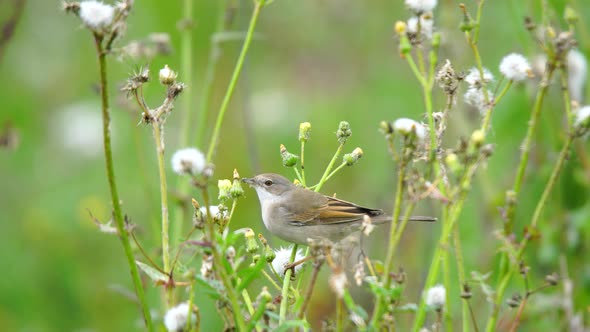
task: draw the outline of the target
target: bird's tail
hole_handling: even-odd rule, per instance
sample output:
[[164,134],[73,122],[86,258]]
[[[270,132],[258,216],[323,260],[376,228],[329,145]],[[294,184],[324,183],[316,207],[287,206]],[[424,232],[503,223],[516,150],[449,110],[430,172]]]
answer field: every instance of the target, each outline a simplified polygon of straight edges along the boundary
[[[438,218],[426,216],[410,216],[408,220],[414,222],[436,222]],[[371,219],[372,223],[377,224],[387,223],[392,221],[392,216],[385,215],[381,215],[379,216],[371,217]],[[405,218],[401,217],[398,220],[401,222]]]

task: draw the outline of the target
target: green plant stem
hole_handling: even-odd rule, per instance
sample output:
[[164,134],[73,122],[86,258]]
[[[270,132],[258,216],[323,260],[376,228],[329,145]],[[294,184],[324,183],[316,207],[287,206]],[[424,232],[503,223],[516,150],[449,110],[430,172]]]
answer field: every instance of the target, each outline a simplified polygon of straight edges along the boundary
[[[450,255],[450,248],[446,248],[448,249],[443,251],[442,266],[443,283],[446,291],[445,294],[445,304],[440,313],[441,319],[441,327],[443,323],[446,325],[445,331],[453,331],[451,312],[453,309],[452,305],[455,304],[449,300],[451,300],[451,271],[449,253]],[[457,228],[455,223],[455,228]]]
[[[532,219],[530,228],[533,230],[535,229],[547,200],[552,190],[556,183],[560,173],[567,158],[574,136],[570,134],[561,151],[556,164],[553,170],[549,180],[535,209]],[[486,331],[494,331],[497,321],[500,306],[505,290],[512,275],[516,272],[518,264],[513,263],[505,275],[497,289],[497,293],[494,307],[486,328]],[[525,236],[520,245],[515,260],[519,261],[530,238],[529,236]]]
[[[190,132],[192,121],[192,117],[194,110],[193,104],[194,98],[193,75],[193,49],[192,45],[193,33],[193,22],[192,18],[193,10],[193,0],[183,0],[183,11],[184,15],[181,36],[181,73],[183,74],[184,82],[187,87],[183,92],[182,116],[181,127],[179,134],[179,146],[183,147],[187,146],[190,140]],[[179,245],[181,240],[188,210],[186,202],[181,202],[176,209],[173,220],[172,234],[172,245]],[[181,198],[186,196],[189,189],[189,182],[183,177],[177,177],[176,186]]]
[[157,156],[160,182],[161,205],[162,221],[162,231],[161,229],[162,241],[163,268],[168,274],[170,271],[169,233],[168,203],[167,194],[167,186],[165,170],[164,153],[164,149],[162,135],[162,128],[160,122],[156,118],[153,122],[153,130]]
[[392,255],[394,257],[403,233],[407,224],[408,224],[410,218],[412,213],[415,206],[415,202],[410,202],[405,206],[406,210],[403,219],[399,222],[397,222],[396,231],[396,233],[392,243],[389,245],[391,245],[393,250]]
[[[170,262],[169,226],[167,181],[166,180],[165,164],[164,157],[164,149],[163,136],[161,123],[158,119],[154,119],[152,123],[157,156],[160,184],[161,205],[162,225],[161,233],[162,237],[162,246],[163,268],[166,273],[172,273]],[[168,308],[172,306],[173,296],[173,287],[168,287],[166,292],[167,296],[167,301],[166,301]]]
[[[466,278],[464,265],[464,261],[461,243],[460,236],[460,231],[458,225],[459,224],[455,224],[453,232],[453,237],[458,276],[459,276],[459,289],[462,289],[463,285],[466,285]],[[462,331],[466,332],[470,331],[470,316],[469,299],[462,299]],[[449,294],[449,292],[446,293]]]
[[[569,133],[556,162],[549,179],[539,200],[534,211],[531,221],[530,226],[532,233],[536,227],[548,199],[557,181],[569,154],[569,151],[575,137],[572,126],[571,104],[567,82],[566,72],[562,69],[561,81],[565,112],[567,120]],[[505,291],[512,276],[518,270],[518,264],[530,239],[530,234],[526,234],[521,242],[515,258],[516,263],[511,264],[506,257],[505,261],[505,265],[510,264],[507,271],[504,273],[496,292],[496,296],[494,306],[486,327],[486,331],[490,332],[495,330],[499,313],[500,305]],[[540,91],[538,97],[538,103],[542,103],[542,99],[539,95],[544,95],[546,92]],[[547,76],[550,80],[553,66],[550,66]],[[540,104],[535,103],[535,109],[540,108]],[[546,90],[547,86],[541,88]]]
[[297,316],[300,320],[304,317],[306,310],[310,300],[313,293],[313,290],[322,264],[323,263],[319,262],[314,264],[314,268],[313,270],[311,279],[308,285],[308,289],[305,296],[302,304],[298,312]]
[[304,165],[305,158],[304,160],[305,152],[305,141],[302,140],[301,143],[301,164],[300,162],[301,168],[301,181],[304,187],[306,187],[305,168],[305,163]]
[[192,46],[193,28],[192,16],[193,10],[193,0],[183,0],[183,13],[184,13],[181,37],[181,64],[183,79],[184,82],[188,88],[183,90],[183,107],[182,112],[183,116],[179,141],[180,146],[186,146],[189,140],[189,130],[192,123],[192,115],[194,110],[192,106],[193,102],[193,93],[194,89],[193,84],[193,50]]
[[476,24],[474,28],[474,32],[473,43],[474,44],[476,45],[478,41],[481,23],[481,21],[483,6],[485,2],[485,0],[479,0],[476,17]]
[[229,84],[220,108],[206,157],[207,162],[211,162],[215,150],[217,145],[217,141],[219,137],[221,126],[227,109],[242,69],[254,32],[259,16],[260,12],[266,1],[267,0],[259,0],[255,2],[254,9],[246,36]]
[[[293,271],[293,269],[288,269],[285,273],[283,280],[283,285],[281,295],[282,296],[280,304],[279,315],[279,326],[286,321],[286,317],[288,302],[288,293],[290,281]],[[290,263],[294,262],[297,252],[298,246],[296,243],[293,247],[290,259]]]
[[136,264],[125,225],[116,184],[112,153],[110,125],[111,121],[110,115],[108,89],[107,73],[106,54],[103,49],[102,45],[103,37],[94,33],[94,37],[98,60],[100,79],[100,90],[102,106],[103,134],[103,140],[107,178],[114,212],[114,218],[120,239],[123,246],[130,272],[136,295],[143,313],[144,321],[149,332],[154,330],[148,305],[144,293],[143,287]]
[[[190,331],[192,316],[192,309],[194,301],[194,281],[190,283],[189,290],[188,310],[187,317],[187,321],[185,326],[186,330],[186,331]],[[195,328],[200,322],[198,321],[196,322],[195,323]]]
[[[398,171],[398,175],[396,187],[396,195],[394,201],[393,213],[389,239],[389,244],[394,244],[396,240],[397,230],[399,222],[399,217],[401,213],[401,205],[403,198],[405,186],[404,185],[406,166],[406,161],[401,161]],[[392,271],[395,248],[391,245],[389,245],[384,267],[382,279],[385,288],[389,287],[391,280],[389,273]]]
[[335,169],[327,176],[326,181],[327,181],[339,171],[346,166],[346,163],[344,162],[341,164]]
[[320,180],[315,186],[315,191],[318,192],[322,189],[321,188],[325,183],[328,179],[331,171],[334,166],[335,162],[342,152],[344,145],[345,144],[340,144],[337,149],[330,162],[326,168]]
[[336,301],[336,332],[340,332],[344,331],[344,308],[343,300],[339,297]]
[[203,200],[207,209],[207,217],[208,231],[206,235],[212,246],[211,250],[214,263],[213,265],[214,269],[222,283],[227,294],[233,312],[234,324],[238,331],[247,331],[247,326],[241,311],[241,307],[239,303],[239,299],[235,288],[226,272],[223,261],[223,254],[220,253],[216,238],[215,230],[213,220],[209,209],[210,203],[209,194],[207,188],[203,188],[202,191]]
[[200,97],[199,114],[199,118],[197,123],[196,136],[196,146],[200,146],[205,135],[205,130],[207,123],[207,118],[211,96],[211,92],[221,51],[220,50],[218,38],[215,38],[225,30],[225,23],[224,14],[226,10],[226,0],[219,0],[220,11],[218,15],[217,23],[215,31],[211,37],[211,47],[209,54],[208,61],[203,81],[203,89]]
[[[399,222],[399,218],[401,211],[401,206],[404,190],[404,182],[406,166],[406,161],[402,159],[398,167],[398,173],[396,187],[396,195],[394,201],[393,215],[389,238],[389,244],[386,259],[384,265],[384,270],[382,276],[382,283],[386,289],[390,286],[391,279],[390,276],[390,271],[392,270],[393,260],[395,252],[396,232],[397,228],[396,226]],[[377,328],[378,322],[381,317],[384,307],[384,300],[380,294],[377,297],[370,324],[373,328]]]
[[[452,232],[458,219],[461,215],[462,209],[474,175],[477,168],[478,161],[474,161],[465,172],[459,184],[461,190],[458,194],[458,199],[451,206],[447,207],[449,213],[444,213],[442,222],[443,226],[443,230],[433,257],[429,270],[424,289],[427,290],[434,286],[438,276],[441,262],[449,257],[445,253],[448,249],[448,243]],[[416,332],[420,330],[424,323],[426,315],[426,304],[423,297],[421,298],[412,331]]]
[[[513,185],[512,192],[514,196],[513,199],[517,200],[522,184],[527,164],[534,134],[536,130],[538,120],[541,110],[544,98],[546,94],[556,66],[551,62],[540,84],[541,86],[539,91],[537,94],[535,102],[529,123],[528,129],[521,148],[520,162],[517,171],[516,177]],[[509,236],[512,232],[512,228],[516,202],[507,203],[504,230],[504,235]]]

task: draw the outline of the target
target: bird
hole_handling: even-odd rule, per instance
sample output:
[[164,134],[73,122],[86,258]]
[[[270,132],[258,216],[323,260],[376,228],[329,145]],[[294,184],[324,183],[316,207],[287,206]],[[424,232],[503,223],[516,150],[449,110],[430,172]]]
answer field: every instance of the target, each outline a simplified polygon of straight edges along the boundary
[[[263,173],[250,178],[245,178],[241,180],[256,190],[260,203],[263,223],[270,233],[286,241],[297,244],[308,245],[308,240],[319,240],[326,239],[334,242],[338,242],[350,235],[362,229],[364,218],[369,217],[372,224],[381,224],[393,221],[392,217],[385,214],[383,210],[364,207],[353,203],[319,193],[297,185],[281,175],[270,173]],[[435,222],[437,218],[420,216],[410,217],[411,221]]]

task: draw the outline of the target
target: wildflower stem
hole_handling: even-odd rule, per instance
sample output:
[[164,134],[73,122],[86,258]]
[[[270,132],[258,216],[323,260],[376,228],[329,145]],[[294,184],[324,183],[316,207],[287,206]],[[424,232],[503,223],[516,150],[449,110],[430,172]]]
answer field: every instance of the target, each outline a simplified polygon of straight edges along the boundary
[[184,82],[188,88],[184,90],[183,105],[182,111],[183,116],[179,142],[180,146],[185,146],[189,140],[189,131],[192,120],[193,109],[192,105],[193,99],[193,62],[193,50],[192,46],[193,28],[192,18],[193,8],[193,0],[183,0],[183,11],[184,15],[182,23],[181,44],[181,63],[182,73],[184,76]]
[[224,13],[227,9],[226,0],[219,0],[220,11],[217,16],[217,23],[215,31],[211,37],[211,48],[209,52],[208,62],[203,80],[203,89],[200,97],[199,112],[199,118],[197,122],[196,137],[196,146],[200,146],[205,135],[205,130],[207,122],[207,118],[212,89],[217,67],[217,64],[220,57],[220,42],[217,37],[225,30],[225,24]]
[[206,157],[207,162],[211,162],[217,143],[225,113],[228,107],[243,66],[254,32],[259,16],[261,10],[267,0],[259,0],[255,2],[253,13],[250,21],[248,30],[239,56],[233,72],[232,76],[221,105],[211,139]]
[[[543,210],[550,195],[557,181],[569,154],[569,151],[575,137],[572,127],[571,107],[571,103],[567,86],[567,81],[566,74],[562,73],[561,81],[564,98],[565,111],[568,125],[568,136],[561,150],[555,165],[548,181],[534,211],[529,228],[530,230],[534,232]],[[497,322],[499,311],[499,305],[501,302],[506,288],[510,280],[511,276],[515,273],[518,268],[518,264],[511,264],[501,280],[496,292],[496,296],[494,308],[487,324],[486,331],[494,331]],[[531,237],[530,233],[525,235],[518,248],[515,260],[519,261],[523,254],[527,244]],[[543,102],[539,95],[544,95],[543,91],[540,91],[537,99],[539,104]],[[551,78],[551,73],[548,73],[546,77]],[[541,88],[546,90],[546,85]],[[538,107],[536,102],[535,107]]]
[[[288,269],[285,273],[283,280],[283,285],[281,295],[282,296],[280,305],[279,314],[279,326],[285,322],[288,303],[288,293],[290,281],[294,269]],[[298,246],[296,243],[293,247],[289,263],[294,263],[297,252]]]
[[305,141],[301,141],[301,164],[300,162],[301,168],[301,181],[304,187],[306,186],[305,169],[304,161],[305,151]]
[[[194,281],[190,282],[189,291],[188,310],[187,317],[187,321],[185,327],[187,331],[190,331],[192,322],[191,323],[192,317],[192,309],[194,301]],[[197,326],[200,322],[199,321],[195,322],[197,324],[196,327],[197,329]]]
[[137,297],[142,310],[145,324],[149,332],[154,330],[148,305],[145,298],[144,291],[130,243],[123,216],[116,184],[112,153],[110,125],[111,120],[110,116],[109,103],[107,73],[106,54],[102,46],[103,38],[101,35],[95,33],[94,37],[98,60],[100,80],[100,87],[103,127],[103,141],[107,178],[111,196],[111,202],[113,206],[115,223],[118,231],[119,237],[122,243]]
[[[401,211],[401,206],[404,190],[404,182],[406,166],[406,162],[404,158],[402,158],[399,163],[398,168],[398,172],[396,188],[396,195],[394,201],[394,206],[390,233],[388,250],[384,266],[384,270],[382,276],[382,283],[385,289],[389,288],[391,280],[390,275],[390,271],[392,270],[393,260],[395,252],[397,232],[397,228],[395,226],[400,222],[398,221]],[[371,320],[371,326],[376,329],[382,314],[384,304],[384,300],[381,294],[379,294],[376,299],[375,306]],[[401,223],[405,226],[404,222]]]
[[336,301],[336,332],[340,332],[344,331],[344,304],[342,298],[338,298]]
[[297,315],[298,318],[301,319],[304,317],[307,307],[308,304],[311,298],[316,281],[322,264],[321,262],[318,262],[314,264],[314,268],[312,274],[304,300],[301,306]]
[[553,76],[555,66],[554,62],[550,62],[540,84],[540,88],[537,94],[535,102],[529,123],[528,129],[521,148],[521,153],[520,160],[512,190],[513,198],[514,202],[506,202],[507,207],[505,213],[504,235],[510,235],[512,232],[513,220],[517,198],[521,188],[528,160],[534,134],[535,133],[539,116],[542,106],[544,98],[547,92],[549,84]]
[[339,171],[346,166],[346,163],[342,162],[344,163],[341,164],[335,169],[327,176],[326,181],[327,181],[334,175]]
[[[168,203],[168,197],[166,175],[164,163],[164,151],[165,149],[163,139],[163,125],[158,119],[154,119],[152,123],[158,163],[158,167],[160,183],[161,209],[162,220],[161,223],[162,249],[163,263],[163,268],[166,273],[172,274],[170,262],[169,226]],[[169,287],[166,292],[167,296],[166,302],[168,307],[172,306],[173,294],[173,288]]]
[[223,261],[223,254],[219,252],[219,247],[215,238],[216,238],[214,224],[210,210],[210,199],[208,191],[205,186],[202,191],[203,200],[207,209],[207,216],[208,232],[207,237],[211,244],[212,248],[211,253],[212,253],[214,262],[213,267],[223,285],[230,303],[233,313],[234,323],[237,331],[247,331],[247,326],[241,312],[241,308],[235,286],[234,287],[225,269],[225,265]]
[[395,257],[397,247],[399,244],[399,242],[412,213],[415,206],[415,202],[410,202],[405,206],[406,210],[402,221],[395,221],[395,223],[391,225],[393,226],[391,227],[396,226],[396,232],[395,236],[393,240],[390,244],[393,249],[393,251],[392,256]]
[[[461,179],[459,186],[462,189],[457,193],[458,197],[456,201],[451,205],[447,207],[449,213],[443,213],[443,221],[442,219],[443,229],[438,244],[433,256],[424,288],[426,290],[432,288],[436,282],[439,273],[441,261],[448,259],[447,251],[449,239],[457,221],[461,214],[463,206],[479,161],[478,159],[468,166]],[[412,330],[416,332],[420,330],[424,323],[426,314],[426,304],[423,297],[420,302]]]
[[477,44],[478,41],[481,23],[482,11],[485,1],[486,0],[479,0],[476,16],[476,23],[474,29],[473,40],[473,44]]
[[411,70],[419,81],[422,86],[426,86],[428,85],[426,80],[418,68],[411,54],[409,54],[405,56],[405,57]]
[[160,182],[160,186],[162,217],[162,228],[161,232],[162,236],[162,243],[163,267],[166,272],[170,272],[169,232],[168,206],[167,191],[167,186],[164,162],[164,149],[162,134],[162,127],[160,121],[154,120],[152,123],[157,156]]
[[319,192],[324,183],[328,180],[330,172],[334,166],[335,163],[337,158],[339,157],[342,152],[344,144],[340,144],[337,149],[333,157],[325,170],[325,171],[317,185],[315,187],[315,192]]
[[[464,265],[464,261],[461,244],[460,233],[459,229],[458,224],[455,224],[453,231],[453,241],[458,274],[459,278],[460,290],[466,283],[466,278]],[[469,324],[470,320],[470,316],[469,299],[462,299],[462,331],[467,332],[470,330]]]

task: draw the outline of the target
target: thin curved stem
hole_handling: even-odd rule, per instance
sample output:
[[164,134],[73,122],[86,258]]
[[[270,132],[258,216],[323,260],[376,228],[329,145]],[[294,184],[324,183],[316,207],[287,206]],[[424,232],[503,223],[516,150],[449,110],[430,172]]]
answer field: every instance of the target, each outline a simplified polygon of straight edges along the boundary
[[94,34],[95,45],[97,50],[100,79],[100,90],[102,105],[103,135],[103,140],[105,159],[107,177],[111,198],[115,223],[118,231],[119,237],[122,243],[137,297],[143,313],[143,319],[149,332],[154,330],[148,305],[144,293],[143,287],[135,261],[131,246],[125,225],[116,184],[112,153],[110,125],[111,120],[110,116],[109,103],[107,73],[106,54],[103,49],[101,36]]
[[236,64],[228,87],[220,108],[212,136],[206,156],[207,162],[211,162],[216,147],[224,117],[239,77],[251,42],[261,9],[265,4],[266,0],[260,0],[255,3],[254,9],[245,40]]

